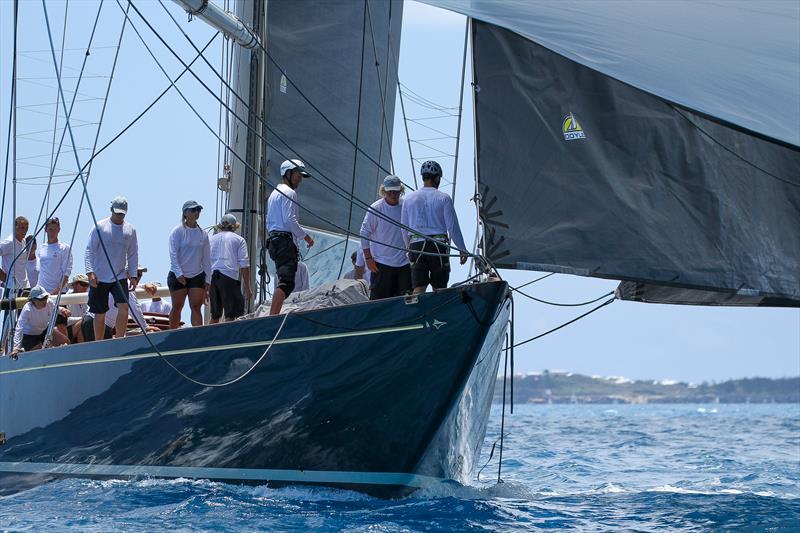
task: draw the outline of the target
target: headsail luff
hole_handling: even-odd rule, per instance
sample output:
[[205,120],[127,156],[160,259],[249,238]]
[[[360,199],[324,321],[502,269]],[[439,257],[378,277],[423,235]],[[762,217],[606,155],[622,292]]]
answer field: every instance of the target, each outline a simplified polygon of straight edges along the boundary
[[[679,92],[684,84],[686,97],[670,99],[638,88],[636,68],[624,82],[596,70],[598,59],[613,54],[592,32],[573,34],[578,50],[598,49],[594,57],[577,62],[502,27],[475,21],[473,37],[479,180],[484,206],[482,217],[487,229],[487,255],[499,267],[553,271],[638,282],[638,291],[622,285],[619,296],[641,301],[727,305],[800,305],[800,147],[787,140],[800,139],[797,103],[800,87],[787,102],[785,76],[800,72],[800,62],[784,53],[771,59],[779,63],[775,91],[760,91],[763,78],[749,86],[744,82],[702,99],[710,84],[735,78],[714,71],[721,65],[708,64],[709,76],[687,71],[682,79],[663,84]],[[541,3],[492,2],[496,13],[516,15],[500,21],[518,30]],[[775,117],[761,115],[782,101],[790,106],[782,116],[792,118],[771,130]],[[734,116],[726,97],[734,94],[753,102]],[[477,1],[455,10],[482,16],[491,5]],[[649,65],[637,65],[641,71],[659,71],[661,59],[675,51],[663,50]],[[714,49],[713,32],[707,32],[699,42]],[[767,85],[776,76],[774,71],[764,75]],[[775,42],[793,39],[783,33]],[[561,19],[576,15],[567,9]],[[659,41],[658,26],[650,29]]]
[[[366,210],[355,203],[350,213],[350,192],[368,206],[375,200],[379,183],[390,169],[390,137],[392,133],[403,5],[401,0],[369,1],[331,0],[326,2],[274,1],[268,2],[269,52],[276,61],[269,64],[268,122],[271,130],[266,136],[275,149],[270,149],[270,181],[279,184],[279,167],[285,156],[302,158],[316,179],[304,185],[301,193],[303,206],[325,218],[325,221],[301,208],[302,225],[337,233],[342,231],[329,222],[357,233]],[[328,183],[318,175],[323,174],[335,182],[343,197],[332,192],[321,183]],[[358,147],[368,156],[360,153],[356,160],[355,184],[353,168],[355,149],[348,140],[355,142],[358,130]],[[347,140],[327,122],[326,117],[345,135]],[[304,98],[303,94],[320,110],[324,117]]]

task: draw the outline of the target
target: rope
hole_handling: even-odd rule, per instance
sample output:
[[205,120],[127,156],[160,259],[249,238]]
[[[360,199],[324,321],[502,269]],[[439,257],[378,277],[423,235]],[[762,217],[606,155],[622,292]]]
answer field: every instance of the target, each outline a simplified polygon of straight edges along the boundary
[[610,298],[610,299],[573,319],[554,328],[543,333],[515,344],[511,345],[510,349],[512,349],[523,345],[543,337],[561,329],[575,322],[614,302],[616,298]]
[[[392,137],[388,131],[386,115],[386,101],[384,93],[385,88],[381,86],[380,64],[378,57],[371,14],[368,1],[365,1],[366,14],[369,24],[371,40],[376,71],[381,105],[382,118],[381,125],[381,135],[378,159],[382,160],[384,132],[386,135],[389,150],[390,166],[394,174],[394,166],[392,150]],[[387,62],[386,83],[388,83],[389,74],[388,69],[388,63],[390,34],[387,30]],[[388,7],[390,14],[388,25],[391,28],[391,13],[392,5],[390,1]],[[377,173],[381,170],[377,168]],[[375,178],[380,179],[379,175]],[[363,69],[363,61],[362,63],[362,71]]]
[[517,288],[511,287],[511,290],[519,294],[537,302],[545,304],[554,306],[567,307],[578,307],[588,305],[596,302],[602,299],[614,294],[614,291],[611,291],[600,296],[594,299],[588,301],[576,303],[565,303],[553,302],[540,299],[529,295],[521,291]]
[[462,62],[462,69],[460,87],[460,92],[458,112],[458,118],[456,132],[456,143],[454,159],[454,167],[452,185],[452,192],[451,196],[454,203],[455,198],[458,168],[458,158],[460,146],[460,137],[463,108],[464,85],[465,81],[467,55],[470,18],[466,16],[463,57]]

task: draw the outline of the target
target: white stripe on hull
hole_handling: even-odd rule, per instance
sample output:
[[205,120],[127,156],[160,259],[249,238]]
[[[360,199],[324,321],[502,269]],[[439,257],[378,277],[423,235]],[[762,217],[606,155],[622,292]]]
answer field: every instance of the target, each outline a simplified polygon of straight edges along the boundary
[[435,477],[403,473],[298,470],[201,467],[157,466],[147,465],[113,465],[62,463],[0,462],[0,473],[33,474],[76,476],[138,477],[145,476],[168,478],[210,479],[244,481],[344,484],[387,485],[407,486],[414,488],[428,487],[446,481]]

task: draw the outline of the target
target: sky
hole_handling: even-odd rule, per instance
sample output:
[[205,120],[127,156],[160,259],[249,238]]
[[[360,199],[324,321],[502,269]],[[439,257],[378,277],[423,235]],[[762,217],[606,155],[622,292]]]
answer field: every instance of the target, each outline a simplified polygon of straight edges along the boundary
[[[619,301],[574,324],[516,350],[517,372],[563,369],[590,375],[624,376],[636,379],[674,379],[696,383],[754,376],[779,377],[800,375],[800,309],[745,309],[655,305]],[[165,280],[168,269],[167,239],[169,230],[179,222],[180,205],[191,198],[206,206],[200,221],[209,226],[215,216],[216,180],[219,175],[217,141],[172,90],[148,114],[93,162],[88,191],[98,219],[107,216],[110,199],[121,193],[130,201],[129,221],[136,226],[140,243],[140,262],[149,268],[144,280]],[[50,164],[56,93],[53,64],[40,1],[21,1],[18,79],[18,114],[16,211],[35,221],[41,205]],[[411,90],[445,107],[458,107],[465,24],[465,17],[409,1],[405,3],[399,80]],[[168,86],[168,82],[129,27],[124,37],[99,138],[101,147]],[[123,16],[115,0],[105,1],[71,121],[80,162],[86,162],[92,145]],[[474,136],[468,63],[455,205],[466,241],[471,242],[477,219],[471,199],[474,185]],[[70,101],[98,4],[89,0],[69,3],[63,62],[63,82]],[[590,300],[614,289],[617,282],[557,274],[527,288],[526,292],[539,298],[563,303]],[[523,340],[556,326],[589,309],[548,306],[517,297],[516,340]],[[12,28],[12,1],[0,0],[0,146],[5,160],[10,99]],[[158,2],[140,0],[136,5],[185,60],[195,55]],[[204,118],[216,128],[220,106],[188,75],[179,84]],[[403,123],[397,104],[393,150],[395,170],[406,182],[413,180]],[[61,241],[69,242],[73,235],[80,190],[75,188],[57,212],[62,221]],[[196,43],[206,43],[214,32],[200,21],[187,22],[185,14],[169,1],[166,6]],[[170,74],[175,76],[182,67],[135,16],[138,29]],[[75,271],[79,271],[90,226],[90,214],[84,208],[74,236]],[[47,4],[55,47],[60,50],[66,3],[53,1]],[[75,175],[76,163],[68,139],[58,160],[55,183]],[[2,221],[2,235],[8,235],[13,214],[13,186],[9,179]],[[543,274],[526,271],[501,271],[513,287]],[[455,134],[454,118],[428,124]],[[198,62],[197,73],[215,87],[212,71]],[[207,56],[219,64],[221,50],[218,39],[209,49]],[[446,178],[453,174],[453,158],[440,157]],[[418,126],[411,126],[411,138],[424,139],[427,133]],[[450,281],[464,279],[467,268],[455,267]],[[408,116],[419,117],[423,110],[406,101]],[[453,145],[439,140],[436,148],[451,154]],[[53,198],[59,198],[67,185],[53,186]],[[429,155],[416,144],[415,158]],[[63,109],[58,122],[63,126]]]

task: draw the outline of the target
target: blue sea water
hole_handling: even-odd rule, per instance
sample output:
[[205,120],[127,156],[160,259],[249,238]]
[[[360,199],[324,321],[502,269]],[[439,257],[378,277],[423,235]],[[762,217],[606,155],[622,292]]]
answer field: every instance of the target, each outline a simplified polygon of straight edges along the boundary
[[[644,405],[640,406],[520,405],[505,420],[506,433],[501,484],[496,483],[498,448],[479,478],[469,486],[451,485],[422,491],[400,500],[382,500],[344,490],[304,487],[274,488],[233,485],[206,481],[141,479],[125,481],[64,480],[0,499],[0,530],[17,531],[215,531],[527,531],[539,529],[586,531],[800,531],[800,405],[722,405]],[[499,434],[500,407],[495,406],[483,452],[485,462]]]

